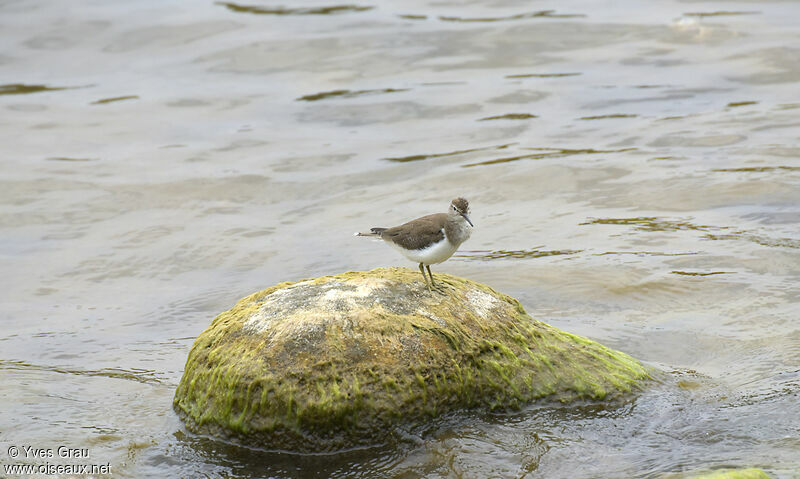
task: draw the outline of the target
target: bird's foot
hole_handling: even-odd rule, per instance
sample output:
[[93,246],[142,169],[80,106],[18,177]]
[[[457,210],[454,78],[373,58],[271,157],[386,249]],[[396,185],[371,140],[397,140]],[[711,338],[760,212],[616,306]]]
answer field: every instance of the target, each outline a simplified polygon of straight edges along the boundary
[[429,292],[429,293],[433,294],[434,293],[445,294],[447,288],[442,286],[437,283],[432,283],[426,280],[425,284]]
[[431,292],[435,291],[440,294],[447,294],[448,285],[446,283],[444,284],[438,282],[436,283],[431,282],[431,284],[428,289],[432,291]]

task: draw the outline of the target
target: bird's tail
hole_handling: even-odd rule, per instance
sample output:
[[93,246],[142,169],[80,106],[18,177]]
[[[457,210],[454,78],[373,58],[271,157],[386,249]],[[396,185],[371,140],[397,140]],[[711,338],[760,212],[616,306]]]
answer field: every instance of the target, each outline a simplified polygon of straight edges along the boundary
[[371,228],[370,232],[368,233],[357,232],[353,235],[355,236],[374,237],[381,237],[382,233],[388,228],[383,228],[377,227],[379,228]]

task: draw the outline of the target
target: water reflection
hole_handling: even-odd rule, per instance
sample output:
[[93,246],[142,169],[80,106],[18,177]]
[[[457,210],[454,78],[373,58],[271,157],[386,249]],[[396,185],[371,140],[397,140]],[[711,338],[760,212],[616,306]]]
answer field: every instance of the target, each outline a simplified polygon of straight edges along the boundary
[[276,7],[269,7],[249,5],[242,5],[230,2],[217,2],[218,5],[224,6],[230,10],[239,13],[245,13],[265,15],[325,15],[356,12],[360,12],[370,10],[375,7],[369,6],[347,5],[335,5],[315,7],[302,7],[298,8]]
[[538,153],[526,154],[483,161],[463,165],[463,167],[470,167],[494,165],[513,162],[521,160],[534,159],[557,158],[574,156],[579,155],[590,155],[627,152],[636,150],[636,148],[626,148],[614,150],[599,150],[591,148],[583,149],[559,148],[540,148],[521,148],[525,150],[541,151]]
[[679,275],[690,276],[707,276],[725,274],[736,274],[733,272],[718,271],[706,272],[693,272],[674,270],[670,273]]
[[[130,380],[142,383],[161,384],[164,380],[157,371],[137,368],[133,368],[128,370],[120,368],[106,368],[95,370],[31,364],[27,362],[19,360],[0,360],[0,370],[11,370],[45,372],[92,377],[102,377],[118,379]],[[57,333],[51,333],[48,335],[54,335]],[[37,337],[43,337],[40,333]]]
[[94,101],[90,104],[94,105],[98,105],[112,103],[121,101],[139,99],[139,96],[135,95],[129,95],[125,96],[120,96],[102,99]]
[[569,73],[549,73],[527,74],[520,74],[506,75],[505,78],[511,79],[534,78],[555,78],[575,76],[581,75],[581,73],[575,72],[571,72]]
[[759,173],[779,171],[800,171],[800,166],[786,166],[782,165],[780,166],[763,166],[751,167],[729,168],[724,168],[714,169],[710,171],[717,172],[749,173]]
[[552,256],[573,255],[582,252],[582,250],[543,250],[536,248],[537,249],[523,250],[462,250],[455,254],[454,257],[475,260],[481,260],[486,261],[500,259],[528,259]]
[[683,14],[684,16],[693,17],[712,17],[727,16],[750,15],[756,15],[762,13],[759,11],[714,11],[712,12],[688,12]]
[[49,157],[45,160],[52,161],[77,162],[86,162],[97,161],[100,159],[96,158],[82,158],[60,157]]
[[536,115],[525,113],[508,113],[510,114],[499,115],[482,118],[477,121],[502,120],[523,120],[535,118],[539,117]]
[[585,17],[585,14],[564,14],[556,13],[555,10],[543,10],[539,11],[529,12],[497,17],[470,17],[448,16],[439,16],[440,20],[448,22],[463,22],[467,23],[472,22],[497,22],[519,20],[538,18],[576,18]]
[[361,90],[356,91],[344,90],[337,90],[307,95],[305,95],[297,99],[299,101],[315,101],[333,98],[351,98],[368,95],[409,91],[409,89],[396,89],[389,88],[385,89]]
[[504,145],[490,146],[488,147],[467,149],[441,153],[421,154],[400,157],[384,158],[382,160],[400,163],[404,163],[455,156],[482,151],[501,150],[508,148],[512,144],[506,144]]
[[639,116],[634,114],[628,114],[614,113],[612,114],[598,115],[592,116],[588,116],[579,118],[579,120],[593,120],[610,119],[631,118],[635,118]]
[[728,229],[728,227],[697,225],[688,220],[673,220],[657,217],[634,217],[632,218],[591,218],[587,221],[579,224],[582,225],[612,225],[635,226],[635,230],[648,231],[676,231],[687,230],[700,231],[704,232]]
[[26,84],[16,83],[14,84],[8,84],[0,85],[0,95],[7,95],[28,94],[49,91],[54,91],[65,90],[71,87],[52,87],[41,84]]
[[736,107],[746,106],[755,105],[759,103],[756,101],[741,101],[739,102],[734,102],[728,103],[727,107],[733,108]]

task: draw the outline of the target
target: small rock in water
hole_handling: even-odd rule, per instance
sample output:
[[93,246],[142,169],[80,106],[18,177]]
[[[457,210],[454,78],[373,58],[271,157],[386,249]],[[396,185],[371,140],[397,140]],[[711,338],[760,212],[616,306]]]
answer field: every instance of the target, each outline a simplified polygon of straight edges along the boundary
[[770,479],[770,476],[760,469],[754,468],[749,468],[747,469],[727,469],[719,470],[708,473],[695,476],[691,476],[691,479]]

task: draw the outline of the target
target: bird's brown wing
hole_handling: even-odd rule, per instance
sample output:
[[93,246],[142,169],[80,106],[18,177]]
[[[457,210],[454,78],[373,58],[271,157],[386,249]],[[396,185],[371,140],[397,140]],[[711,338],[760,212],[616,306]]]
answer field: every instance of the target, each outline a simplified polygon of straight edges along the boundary
[[446,214],[442,213],[438,213],[419,218],[399,226],[389,228],[382,232],[381,236],[384,240],[392,242],[404,248],[412,250],[422,249],[434,242],[440,241],[444,239],[444,234],[442,230],[443,219],[446,219]]

